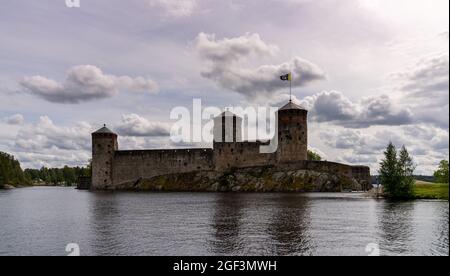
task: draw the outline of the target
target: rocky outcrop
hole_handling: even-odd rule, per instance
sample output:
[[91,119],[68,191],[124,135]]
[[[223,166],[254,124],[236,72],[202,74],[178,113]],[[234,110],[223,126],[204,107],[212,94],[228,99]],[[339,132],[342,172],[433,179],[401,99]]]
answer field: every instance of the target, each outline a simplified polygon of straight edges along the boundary
[[361,191],[367,189],[367,184],[364,180],[358,179],[341,174],[300,169],[290,169],[280,170],[279,168],[267,166],[269,167],[258,167],[234,169],[226,172],[206,171],[163,175],[154,177],[147,179],[140,179],[132,183],[125,183],[115,186],[120,190],[136,190],[159,191],[182,191],[197,192],[201,191],[210,192],[337,192],[353,190],[354,191]]
[[0,186],[0,189],[8,190],[15,189],[15,187],[14,186],[5,184],[6,185]]

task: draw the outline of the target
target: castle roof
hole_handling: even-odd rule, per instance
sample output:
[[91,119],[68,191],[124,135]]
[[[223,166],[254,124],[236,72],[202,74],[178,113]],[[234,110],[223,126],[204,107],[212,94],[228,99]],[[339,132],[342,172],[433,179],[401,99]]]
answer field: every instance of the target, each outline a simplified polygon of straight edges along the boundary
[[221,117],[238,117],[237,115],[227,110],[225,111],[216,117],[216,118]]
[[290,102],[288,103],[279,109],[280,110],[306,110],[305,108],[299,105],[292,102],[293,101],[288,101]]
[[114,132],[113,132],[104,125],[103,127],[93,133],[97,134],[114,134]]

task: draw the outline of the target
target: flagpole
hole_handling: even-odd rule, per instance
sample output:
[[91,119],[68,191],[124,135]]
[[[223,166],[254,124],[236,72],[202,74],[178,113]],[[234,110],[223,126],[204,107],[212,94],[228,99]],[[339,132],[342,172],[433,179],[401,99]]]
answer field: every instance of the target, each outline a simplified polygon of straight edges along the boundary
[[292,102],[292,73],[289,73],[289,77],[290,89],[290,102]]

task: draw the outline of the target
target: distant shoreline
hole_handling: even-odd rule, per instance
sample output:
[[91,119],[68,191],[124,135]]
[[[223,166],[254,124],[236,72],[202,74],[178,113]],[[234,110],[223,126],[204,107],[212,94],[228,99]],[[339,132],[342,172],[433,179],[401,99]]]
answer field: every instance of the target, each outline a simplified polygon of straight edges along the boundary
[[[406,198],[402,200],[444,200],[448,201],[449,195],[449,184],[441,183],[436,183],[417,181],[414,188],[414,195],[410,198]],[[348,192],[350,191],[333,192],[337,194],[342,194],[359,193],[363,195],[363,197],[377,199],[390,199],[385,195],[384,195],[382,190],[377,192],[377,188],[374,188],[366,192],[362,191],[358,191]],[[72,188],[76,189],[76,186],[54,185],[49,185],[39,184],[37,185],[21,185],[17,186],[7,185],[0,187],[0,190],[8,190],[25,188],[42,187],[47,187]],[[275,192],[277,191],[269,192],[236,192],[230,191],[228,192],[205,192],[208,193],[233,193],[237,194],[242,193],[290,193],[294,194],[311,193],[315,193],[319,194],[328,192],[297,192],[293,191],[289,192]],[[147,192],[158,193],[164,192],[173,193],[170,191],[149,191]],[[118,190],[114,192],[123,192],[132,191],[134,190]],[[196,193],[201,193],[199,192],[193,192]]]

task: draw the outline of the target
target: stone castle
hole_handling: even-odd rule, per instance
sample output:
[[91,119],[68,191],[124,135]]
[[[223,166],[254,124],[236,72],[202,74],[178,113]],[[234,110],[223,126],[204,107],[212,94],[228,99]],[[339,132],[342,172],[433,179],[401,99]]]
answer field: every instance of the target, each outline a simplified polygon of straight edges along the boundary
[[278,125],[278,147],[275,153],[260,153],[260,146],[267,143],[258,141],[254,142],[242,141],[242,119],[230,112],[226,111],[214,119],[214,137],[213,148],[142,150],[119,150],[117,135],[105,126],[92,134],[92,178],[91,190],[143,190],[166,191],[295,191],[299,192],[320,191],[367,190],[370,184],[370,168],[363,166],[355,166],[323,161],[308,161],[308,111],[299,105],[290,102],[277,111]]

